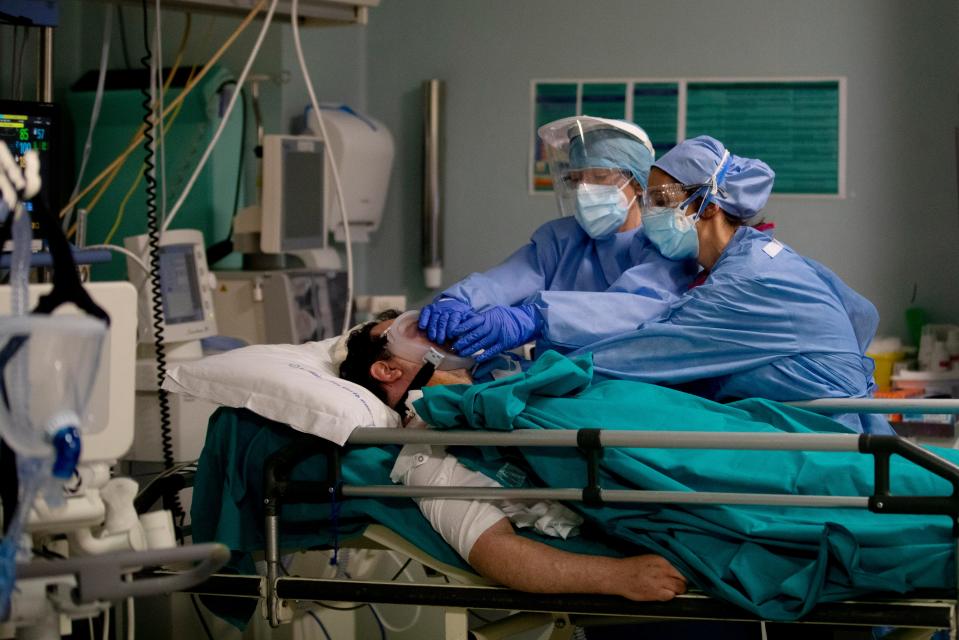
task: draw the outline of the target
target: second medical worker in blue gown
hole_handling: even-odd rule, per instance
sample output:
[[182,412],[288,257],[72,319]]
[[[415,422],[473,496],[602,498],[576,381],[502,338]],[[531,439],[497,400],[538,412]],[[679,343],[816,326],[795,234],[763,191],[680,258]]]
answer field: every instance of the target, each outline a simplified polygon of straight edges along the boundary
[[561,351],[629,331],[651,318],[661,317],[688,287],[698,268],[694,259],[676,261],[664,258],[642,234],[640,200],[655,153],[648,137],[640,127],[628,122],[579,115],[549,123],[537,131],[545,147],[556,196],[564,217],[547,222],[535,231],[530,241],[501,264],[485,272],[473,274],[448,289],[421,311],[419,327],[427,331],[429,339],[441,344],[469,333],[481,336],[472,343],[470,353],[485,348],[482,361],[505,349],[537,339],[539,353],[549,348]]
[[[702,284],[689,290],[662,321],[646,323],[636,331],[589,345],[597,371],[607,376],[670,385],[719,401],[756,397],[784,401],[834,397],[868,397],[874,390],[872,361],[864,351],[876,330],[879,318],[875,307],[825,267],[796,253],[771,237],[746,225],[764,206],[773,186],[774,172],[762,161],[731,155],[720,142],[706,135],[680,143],[653,165],[643,203],[645,232],[664,256],[676,259],[696,258],[708,274]],[[889,424],[878,416],[845,415],[835,417],[857,431],[892,433]]]

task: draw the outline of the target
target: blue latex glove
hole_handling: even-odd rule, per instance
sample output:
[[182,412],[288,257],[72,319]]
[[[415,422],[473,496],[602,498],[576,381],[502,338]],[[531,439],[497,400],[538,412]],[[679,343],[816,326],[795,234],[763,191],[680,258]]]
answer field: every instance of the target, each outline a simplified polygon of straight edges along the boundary
[[457,340],[453,344],[453,348],[459,355],[470,356],[481,349],[485,352],[475,357],[478,363],[486,361],[502,352],[529,342],[540,333],[543,323],[540,313],[534,305],[527,304],[513,307],[507,306],[495,306],[461,322],[457,330]]
[[454,333],[462,321],[477,314],[468,304],[454,298],[439,298],[421,310],[418,322],[418,328],[427,332],[428,339],[437,344],[442,345],[459,334]]

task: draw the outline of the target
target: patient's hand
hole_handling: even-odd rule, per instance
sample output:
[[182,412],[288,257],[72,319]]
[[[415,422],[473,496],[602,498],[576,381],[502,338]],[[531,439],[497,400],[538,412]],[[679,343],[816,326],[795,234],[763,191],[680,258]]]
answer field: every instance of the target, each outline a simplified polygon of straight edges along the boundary
[[611,591],[628,599],[640,601],[665,601],[686,592],[686,580],[672,564],[661,556],[649,554],[619,559],[619,567],[611,575]]
[[686,579],[665,559],[656,555],[643,555],[624,558],[615,558],[566,552],[516,534],[508,519],[504,518],[488,528],[477,538],[469,554],[468,561],[479,573],[515,589],[537,593],[592,593],[618,595],[634,600],[669,600],[686,590]]

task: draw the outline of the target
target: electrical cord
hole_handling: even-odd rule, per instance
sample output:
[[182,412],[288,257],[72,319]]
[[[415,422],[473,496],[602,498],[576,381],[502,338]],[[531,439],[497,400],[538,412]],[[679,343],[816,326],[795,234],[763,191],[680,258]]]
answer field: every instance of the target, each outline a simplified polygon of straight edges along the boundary
[[[127,206],[142,181],[145,169],[145,165],[141,165],[137,175],[118,207],[116,216],[113,224],[104,239],[104,244],[110,244],[120,227],[125,216]],[[166,127],[172,127],[183,107],[182,101],[169,117]],[[166,88],[168,87],[178,67],[178,61],[176,61],[167,78]],[[187,82],[194,76],[197,68],[195,64],[191,69]],[[192,150],[187,155],[185,163],[189,163],[193,156]],[[200,130],[205,132],[205,125],[203,125]],[[87,211],[89,215],[90,210],[88,207]]]
[[314,620],[319,626],[322,632],[327,640],[332,640],[332,638],[324,624],[319,617],[314,611],[308,610],[305,612],[314,619]]
[[161,16],[160,0],[156,0],[155,7],[155,40],[156,62],[153,66],[155,78],[151,81],[156,83],[158,89],[155,98],[157,111],[159,115],[156,120],[159,133],[159,171],[160,199],[159,216],[161,221],[165,218],[167,209],[166,155],[165,126],[165,118],[162,116],[166,86],[163,81],[162,27]]
[[[149,284],[151,296],[151,312],[157,375],[157,390],[160,418],[160,431],[162,456],[165,469],[170,470],[174,465],[171,412],[169,394],[163,387],[167,369],[164,335],[163,291],[160,276],[159,256],[160,252],[160,230],[157,207],[157,185],[155,173],[156,153],[154,132],[157,116],[155,91],[162,88],[156,86],[153,70],[155,64],[150,45],[148,0],[142,0],[143,31],[145,54],[140,63],[148,70],[149,88],[141,89],[144,96],[142,104],[144,110],[145,164],[147,227],[147,241],[149,249]],[[175,520],[181,518],[185,513],[177,495],[171,497],[170,504]]]
[[344,607],[332,605],[322,601],[310,601],[320,606],[327,609],[342,611],[353,611],[367,606],[367,604],[365,603],[349,606]]
[[[162,232],[166,232],[181,209],[204,168],[227,124],[233,109],[241,92],[235,92],[232,96],[225,112],[208,146],[187,183],[173,207],[169,212],[162,226]],[[250,72],[270,26],[279,0],[271,0],[259,34],[251,52],[237,81],[238,86],[243,86]]]
[[[137,175],[120,204],[113,224],[103,241],[105,245],[110,244],[124,218],[127,205],[141,182],[146,165],[141,165]],[[173,64],[163,85],[163,93],[168,90],[181,64],[191,31],[192,19],[191,14],[187,14],[185,25]],[[91,201],[85,206],[88,216],[111,183],[119,176],[122,166],[118,166],[110,178]],[[165,127],[172,127],[182,108],[184,102],[180,102],[170,115],[161,122],[165,122]],[[194,64],[187,79],[187,85],[194,76],[196,68]],[[165,141],[165,130],[161,128],[161,141]],[[69,227],[68,236],[73,235],[73,227]],[[77,187],[73,190],[75,195],[80,184],[78,179]],[[162,111],[162,99],[160,105]]]
[[354,287],[353,261],[351,237],[347,210],[340,178],[321,111],[307,67],[303,53],[299,30],[298,9],[298,0],[292,0],[290,8],[291,14],[291,26],[296,54],[312,108],[317,118],[334,182],[337,199],[340,209],[343,226],[347,267],[347,284],[346,299],[342,329],[343,334],[347,333],[351,325],[351,316]]
[[19,70],[17,76],[17,81],[16,100],[23,100],[23,60],[29,37],[32,33],[30,27],[25,26],[23,36],[21,40],[21,47],[17,64]]
[[131,63],[126,35],[126,31],[125,22],[121,5],[118,3],[116,7],[118,18],[118,24],[124,63],[127,69],[132,69],[133,67]]
[[[206,250],[208,269],[234,251],[232,238],[236,216],[238,214],[241,196],[242,180],[244,172],[246,149],[247,111],[247,97],[244,89],[240,86],[241,98],[241,126],[237,174],[234,193],[233,211],[231,217],[229,230],[225,238],[208,246]],[[217,90],[218,95],[229,84],[236,85],[236,80],[228,80],[223,82]]]
[[[341,606],[331,605],[323,601],[314,600],[313,603],[326,609],[341,611],[354,611],[369,605],[365,603],[343,607]],[[279,568],[282,574],[287,577],[291,575],[285,565],[281,561],[279,564]]]
[[[268,0],[259,0],[256,4],[214,54],[209,59],[191,83],[187,84],[183,89],[166,107],[163,117],[167,116],[182,102],[213,67],[242,33],[253,21],[265,5]],[[143,124],[132,137],[126,148],[119,154],[85,187],[61,209],[59,214],[62,218],[66,212],[104,180],[109,178],[122,166],[132,153],[138,149],[145,136]]]
[[[103,42],[101,53],[96,92],[89,123],[89,127],[75,184],[71,194],[71,199],[79,191],[92,149],[93,138],[101,110],[103,97],[105,92],[105,84],[106,74],[109,64],[109,56],[111,44],[113,10],[109,5],[105,5],[103,31]],[[63,218],[63,227],[66,232],[72,221],[73,208]]]
[[213,635],[203,615],[198,602],[196,594],[191,594],[190,598],[194,609],[208,640],[214,640]]
[[150,269],[140,256],[124,247],[111,244],[95,244],[85,246],[84,249],[92,250],[97,249],[101,249],[113,251],[124,255],[129,258],[149,275]]
[[376,610],[372,605],[367,605],[373,616],[379,628],[380,632],[381,640],[386,640],[387,638],[386,630],[384,624]]
[[397,571],[389,581],[396,581],[399,576],[404,572],[412,561],[412,558],[408,558]]
[[13,25],[13,36],[10,40],[14,43],[10,50],[10,95],[13,96],[13,88],[16,87],[17,71],[17,34],[20,33],[20,27],[16,25]]
[[15,23],[13,27],[10,76],[10,87],[9,94],[11,98],[15,96],[17,65],[17,45],[19,30],[19,26]]
[[468,615],[472,615],[485,624],[489,624],[493,622],[492,620],[478,614],[472,609],[467,610]]
[[[415,609],[415,613],[409,623],[403,627],[398,627],[391,624],[382,613],[373,604],[369,604],[370,608],[375,611],[382,626],[392,632],[397,633],[402,633],[410,630],[418,623],[422,613],[422,607],[418,605]],[[408,565],[412,562],[412,558],[407,558],[407,560],[401,564],[399,569],[389,581],[393,582],[401,575],[405,574],[411,583],[416,583],[415,578],[407,571]],[[387,552],[388,557],[400,564],[400,560],[393,552]]]

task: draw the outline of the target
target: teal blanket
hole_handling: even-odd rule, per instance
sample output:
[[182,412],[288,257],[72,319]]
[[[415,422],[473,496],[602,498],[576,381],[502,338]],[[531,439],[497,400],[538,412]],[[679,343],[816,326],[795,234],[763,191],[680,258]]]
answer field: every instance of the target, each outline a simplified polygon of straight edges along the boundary
[[[269,455],[301,438],[304,434],[243,409],[220,408],[210,419],[205,444],[198,463],[191,508],[192,535],[194,543],[217,541],[231,549],[233,555],[226,571],[248,574],[256,573],[251,554],[264,549],[263,467]],[[458,555],[432,528],[413,501],[407,498],[355,498],[339,503],[335,519],[330,504],[288,504],[281,509],[280,548],[287,550],[330,548],[336,542],[358,534],[371,522],[380,523],[399,533],[430,555],[451,565],[468,568]],[[343,482],[354,485],[391,484],[389,476],[399,447],[349,447],[341,457]],[[601,543],[602,536],[591,536],[567,542],[523,532],[528,537],[575,551],[618,556],[625,550]],[[237,598],[205,599],[212,610],[241,628],[252,613],[254,605]],[[291,476],[294,481],[325,481],[327,471],[325,457],[315,456],[298,465]]]
[[[953,588],[956,584],[954,543],[949,517],[876,514],[858,509],[671,505],[611,505],[595,508],[571,504],[590,524],[603,528],[618,541],[664,555],[699,588],[771,620],[794,620],[820,602],[835,601],[873,592],[905,593],[922,588]],[[769,401],[749,400],[723,405],[659,386],[623,381],[594,381],[589,358],[569,359],[552,352],[546,354],[526,373],[490,383],[427,388],[415,408],[427,422],[439,428],[518,429],[564,429],[589,427],[611,429],[787,433],[852,432],[829,418]],[[629,489],[869,496],[873,488],[872,456],[829,452],[606,449],[602,462],[601,486],[608,489]],[[585,466],[575,449],[524,449],[523,460],[533,484],[555,487],[583,487],[586,482]],[[892,490],[899,495],[949,495],[951,487],[944,481],[902,459],[892,459]],[[491,476],[501,476],[505,462],[492,452],[460,448],[456,452],[462,462]],[[935,448],[936,455],[959,463],[959,452]]]

